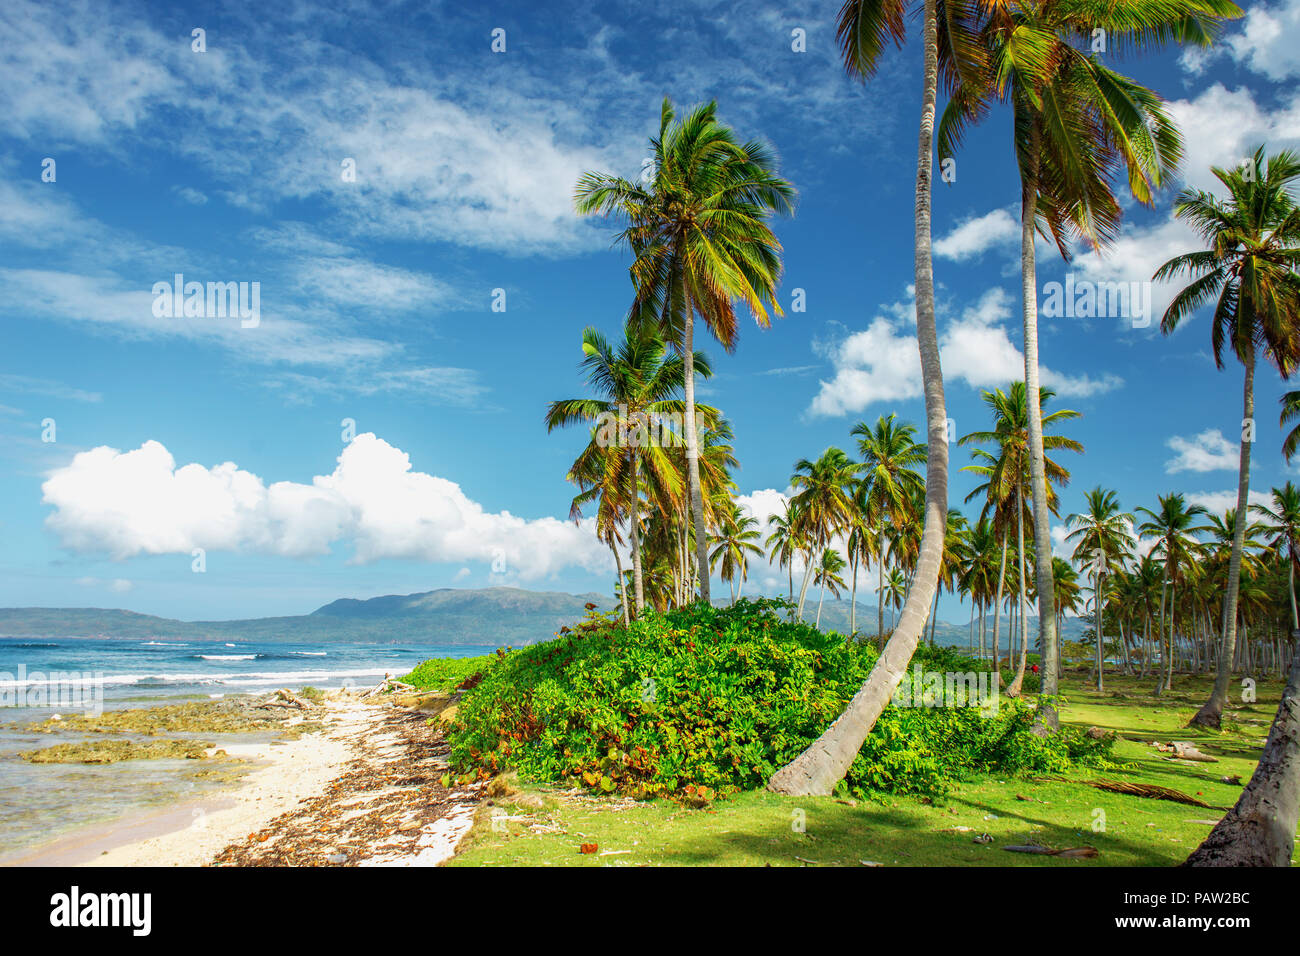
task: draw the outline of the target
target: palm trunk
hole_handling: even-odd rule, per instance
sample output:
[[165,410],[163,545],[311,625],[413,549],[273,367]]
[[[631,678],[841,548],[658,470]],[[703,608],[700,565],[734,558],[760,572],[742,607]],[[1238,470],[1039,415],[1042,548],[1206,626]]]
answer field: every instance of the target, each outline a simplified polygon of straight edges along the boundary
[[1033,509],[1037,583],[1041,686],[1035,723],[1035,731],[1055,730],[1059,727],[1057,666],[1059,633],[1057,628],[1045,467],[1038,361],[1037,306],[1035,244],[1039,130],[1034,126],[1022,195],[1022,269],[1023,337],[1030,462],[1030,480]]
[[[1165,679],[1164,672],[1166,668],[1167,653],[1165,646],[1166,603],[1169,587],[1169,566],[1168,557],[1166,557],[1166,565],[1162,583],[1159,626],[1158,644],[1160,648],[1160,656],[1157,686],[1154,693],[1158,698],[1165,688]],[[1165,546],[1168,548],[1168,541]]]
[[1103,590],[1104,574],[1103,570],[1105,557],[1102,551],[1094,580],[1095,621],[1097,648],[1095,659],[1096,667],[1096,690],[1100,692],[1104,690],[1104,647],[1103,624]]
[[1017,523],[1019,576],[1018,599],[1019,627],[1019,660],[1016,674],[1007,692],[1010,697],[1020,696],[1026,666],[1028,637],[1026,587],[1026,567],[1023,525],[1023,488],[1018,485],[1017,492]]
[[633,567],[635,606],[638,617],[642,614],[645,606],[644,601],[643,571],[640,541],[639,514],[639,457],[633,448],[630,453],[631,473],[629,535]]
[[1005,578],[1005,573],[1007,549],[1007,530],[1004,526],[1002,538],[998,583],[994,608],[994,621],[992,643],[992,655],[995,686],[1001,688],[1000,655],[1000,620]]
[[1245,433],[1245,423],[1254,419],[1253,383],[1255,366],[1255,353],[1251,345],[1243,362],[1245,369],[1243,393],[1243,433],[1240,445],[1239,474],[1236,519],[1228,572],[1227,592],[1225,598],[1224,632],[1214,686],[1210,697],[1188,724],[1216,728],[1220,726],[1222,712],[1225,705],[1237,639],[1237,612],[1240,582],[1241,561],[1248,515],[1249,478],[1250,474],[1250,443]]
[[819,598],[817,613],[815,623],[815,627],[820,628],[820,620],[825,594],[825,582],[821,582]]
[[695,537],[696,565],[698,570],[700,599],[707,605],[710,601],[710,585],[707,552],[707,537],[705,531],[702,488],[700,482],[698,433],[697,435],[693,354],[694,308],[689,292],[684,290],[685,316],[683,339],[686,456],[688,469],[690,501]]
[[624,623],[629,625],[630,621],[628,602],[621,558],[616,545],[611,538],[610,546],[616,561],[616,565],[619,583],[619,591]]
[[915,276],[918,348],[924,386],[927,427],[926,513],[914,585],[899,622],[869,676],[838,719],[794,761],[771,776],[768,785],[773,791],[795,795],[827,795],[842,779],[904,675],[918,643],[927,609],[938,582],[947,522],[948,484],[948,450],[944,391],[936,327],[931,246],[931,173],[938,69],[936,0],[924,0],[923,16],[924,84],[918,148],[915,209]]
[[806,566],[802,583],[798,605],[798,612],[797,619],[801,621],[805,603],[807,591],[813,571],[812,555],[810,551],[806,556]]
[[1300,810],[1300,648],[1298,644],[1290,675],[1259,762],[1249,783],[1235,805],[1213,829],[1205,840],[1185,861],[1185,866],[1290,866]]
[[858,564],[855,554],[851,555],[852,573],[851,600],[850,611],[849,636],[852,637],[856,632],[856,591]]
[[882,521],[878,543],[878,624],[877,647],[883,650],[884,640],[883,611],[885,602],[883,573],[885,561],[884,530]]

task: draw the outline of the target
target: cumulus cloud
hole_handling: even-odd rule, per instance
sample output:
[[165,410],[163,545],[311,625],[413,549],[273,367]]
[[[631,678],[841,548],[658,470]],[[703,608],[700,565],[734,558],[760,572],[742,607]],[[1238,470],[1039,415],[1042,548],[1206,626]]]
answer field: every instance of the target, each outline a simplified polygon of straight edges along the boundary
[[[1188,504],[1204,506],[1212,515],[1223,515],[1227,510],[1236,508],[1238,493],[1235,488],[1230,490],[1217,491],[1187,492],[1185,496]],[[1260,491],[1250,490],[1247,501],[1251,505],[1271,505],[1271,499],[1269,495]]]
[[300,557],[328,554],[337,543],[350,546],[357,564],[392,558],[436,562],[486,561],[522,579],[542,578],[570,565],[601,573],[613,564],[607,548],[596,539],[591,520],[578,525],[553,518],[525,519],[507,512],[487,512],[454,482],[413,469],[408,455],[369,432],[358,436],[340,453],[335,470],[306,484],[289,481],[268,482],[228,461],[208,468],[196,462],[180,466],[161,443],[151,440],[126,453],[104,446],[77,454],[69,464],[52,472],[43,485],[43,501],[54,508],[46,524],[71,551],[106,553],[118,560],[141,554],[189,554],[194,548]]
[[1016,218],[1008,209],[996,209],[986,215],[965,220],[947,234],[934,242],[933,251],[935,256],[955,261],[962,261],[977,257],[993,247],[1019,241],[1021,228]]
[[1219,429],[1209,429],[1191,437],[1173,436],[1166,441],[1167,446],[1176,453],[1175,457],[1168,460],[1165,465],[1165,471],[1172,474],[1181,471],[1204,472],[1218,470],[1237,470],[1239,463],[1239,446],[1228,441]]
[[[881,311],[866,329],[835,343],[815,343],[814,349],[831,361],[835,371],[833,379],[822,381],[809,409],[810,414],[832,416],[858,412],[876,402],[890,402],[921,397],[922,387],[919,358],[913,331],[897,317],[914,308],[908,303],[896,303]],[[1005,323],[1011,316],[1011,298],[1005,290],[995,286],[953,320],[940,321],[940,344],[945,382],[963,381],[972,388],[990,388],[1023,378],[1024,354],[1012,343]],[[1110,374],[1099,377],[1073,376],[1043,366],[1040,380],[1063,396],[1088,396],[1118,388],[1123,380]]]

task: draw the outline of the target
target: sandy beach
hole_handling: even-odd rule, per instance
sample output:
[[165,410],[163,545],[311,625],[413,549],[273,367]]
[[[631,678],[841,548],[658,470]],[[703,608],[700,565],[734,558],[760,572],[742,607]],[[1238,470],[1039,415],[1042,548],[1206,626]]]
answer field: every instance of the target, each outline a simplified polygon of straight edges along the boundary
[[288,741],[221,745],[229,756],[255,761],[237,789],[140,813],[69,835],[3,862],[10,866],[381,865],[438,865],[453,855],[457,844],[471,826],[482,785],[442,787],[447,748],[438,725],[424,713],[361,700],[345,693],[327,698],[311,719],[321,721],[324,729]]

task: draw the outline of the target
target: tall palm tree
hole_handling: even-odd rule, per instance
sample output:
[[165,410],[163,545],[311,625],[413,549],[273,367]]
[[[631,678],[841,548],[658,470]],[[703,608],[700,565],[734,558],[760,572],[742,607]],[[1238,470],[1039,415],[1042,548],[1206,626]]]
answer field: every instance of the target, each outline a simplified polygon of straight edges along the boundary
[[[1175,615],[1175,599],[1179,578],[1201,549],[1196,536],[1208,530],[1205,526],[1196,524],[1197,519],[1207,516],[1206,509],[1198,505],[1188,506],[1182,493],[1158,496],[1158,510],[1152,510],[1140,505],[1136,510],[1148,517],[1137,529],[1139,535],[1156,537],[1158,541],[1153,552],[1163,560],[1164,568],[1160,607],[1160,621],[1163,669],[1156,690],[1157,697],[1166,689],[1172,688]],[[1167,639],[1164,635],[1167,606],[1169,625]]]
[[760,537],[757,518],[744,514],[741,508],[733,502],[730,509],[725,513],[718,532],[714,538],[715,547],[711,557],[711,567],[720,569],[720,577],[731,585],[731,603],[735,605],[747,577],[748,562],[751,556],[760,558],[764,557],[764,551],[757,541]]
[[[1098,247],[1110,241],[1117,230],[1121,207],[1111,188],[1112,177],[1123,173],[1136,200],[1149,206],[1155,190],[1176,167],[1182,151],[1179,136],[1156,94],[1080,51],[1072,44],[1101,28],[1112,44],[1144,47],[1172,40],[1208,45],[1221,15],[1239,16],[1241,11],[1225,0],[1178,0],[1119,5],[1073,0],[1045,0],[1031,4],[990,3],[981,7],[977,42],[987,53],[986,70],[955,89],[939,127],[939,154],[942,159],[952,154],[967,124],[981,119],[993,101],[1011,105],[1013,142],[1021,179],[1021,242],[1025,380],[1028,386],[1030,480],[1036,540],[1046,541],[1050,533],[1039,386],[1035,236],[1039,231],[1051,232],[1064,258],[1069,259],[1065,234],[1068,225]],[[1040,547],[1037,560],[1040,641],[1046,674],[1044,699],[1054,695],[1057,647],[1050,550]],[[1040,707],[1038,725],[1054,729],[1060,723],[1053,707]]]
[[979,657],[983,659],[985,646],[985,621],[987,608],[994,602],[995,596],[1000,589],[998,581],[999,569],[999,538],[993,523],[987,515],[983,515],[971,526],[968,539],[968,555],[961,579],[962,585],[970,596],[979,620]]
[[852,498],[856,466],[840,448],[830,447],[815,461],[804,459],[796,463],[790,486],[797,491],[791,501],[791,507],[798,520],[798,531],[809,544],[810,548],[798,602],[798,618],[802,619],[807,590],[817,564],[812,555],[822,553],[837,534],[851,523],[854,509]]
[[[627,511],[636,609],[638,615],[645,609],[640,539],[640,482],[644,470],[659,488],[673,489],[678,484],[676,470],[659,439],[663,432],[656,425],[662,418],[683,415],[683,403],[678,397],[684,388],[684,369],[682,359],[669,355],[663,338],[654,330],[629,321],[625,327],[623,340],[616,347],[594,327],[587,327],[582,334],[583,359],[579,367],[586,372],[587,382],[596,392],[595,397],[560,400],[549,405],[545,417],[548,431],[580,422],[598,425],[573,474],[580,475],[591,465],[582,459],[615,456],[626,458],[626,468],[601,468],[600,475],[624,474],[623,511]],[[711,376],[709,361],[701,352],[693,357],[701,377]],[[708,415],[716,417],[716,409],[708,408]]]
[[1104,583],[1107,574],[1125,564],[1133,545],[1131,529],[1135,520],[1133,515],[1121,511],[1116,492],[1098,486],[1085,495],[1087,508],[1084,512],[1067,516],[1067,526],[1075,528],[1067,535],[1066,540],[1075,542],[1074,555],[1088,562],[1092,571],[1097,643],[1096,660],[1096,690],[1103,690],[1104,639],[1103,608],[1105,598]]
[[820,618],[825,594],[828,589],[838,599],[840,595],[840,590],[846,586],[840,574],[846,565],[845,561],[834,548],[824,548],[815,571],[815,582],[819,587],[820,591],[815,626],[820,627]]
[[[994,416],[994,430],[973,432],[961,438],[959,444],[990,444],[997,450],[995,455],[978,448],[972,453],[979,464],[964,468],[985,476],[987,480],[966,497],[968,501],[983,491],[994,510],[1005,513],[1008,508],[1015,518],[1019,567],[1018,608],[1020,620],[1021,664],[1026,660],[1027,640],[1027,618],[1025,605],[1026,551],[1024,540],[1025,487],[1032,475],[1031,463],[1032,437],[1029,392],[1024,382],[1012,382],[1005,392],[1001,389],[983,392],[983,400]],[[1083,446],[1075,440],[1059,435],[1043,435],[1042,431],[1081,416],[1076,410],[1060,409],[1042,418],[1041,410],[1056,394],[1049,388],[1041,387],[1037,390],[1040,410],[1040,449],[1083,452]],[[1039,707],[1042,724],[1051,727],[1056,725],[1054,698],[1057,692],[1055,669],[1045,668]],[[1054,485],[1063,486],[1068,483],[1069,471],[1054,460],[1043,457],[1042,466],[1048,479],[1045,509],[1056,512],[1057,500]],[[1019,666],[1012,686],[1017,693],[1023,678],[1023,666]],[[1036,534],[1050,534],[1038,529],[1036,515],[1030,514]],[[1040,648],[1047,664],[1047,648],[1041,644],[1042,626],[1040,621]],[[1050,544],[1034,552],[1050,551]],[[1004,517],[1001,522],[1004,532],[1008,527]],[[1044,603],[1040,592],[1039,603]]]
[[1277,559],[1286,562],[1288,577],[1288,592],[1293,628],[1300,629],[1300,614],[1297,610],[1295,583],[1295,566],[1300,557],[1300,489],[1288,480],[1282,488],[1272,488],[1271,505],[1252,505],[1250,509],[1265,519],[1265,527],[1272,538],[1268,543],[1269,548]]
[[808,547],[799,530],[800,524],[797,514],[792,511],[790,503],[786,501],[785,510],[781,514],[772,516],[770,523],[772,529],[764,543],[767,551],[778,560],[778,567],[787,569],[789,574],[789,598],[793,601],[793,559],[796,554],[804,552]]
[[[794,761],[774,773],[767,785],[774,791],[790,794],[828,794],[843,777],[902,678],[915,651],[936,585],[945,532],[948,492],[947,418],[936,325],[931,239],[933,137],[938,79],[941,67],[950,86],[958,75],[975,71],[970,61],[980,55],[967,40],[968,6],[961,0],[946,0],[942,43],[936,0],[921,0],[922,88],[914,204],[914,278],[917,338],[925,401],[927,433],[927,463],[925,521],[918,565],[901,619],[871,673],[837,720]],[[907,0],[846,0],[838,16],[837,35],[845,65],[851,74],[865,78],[873,75],[886,42],[903,45]]]
[[[909,423],[897,422],[895,414],[878,418],[874,426],[859,422],[850,433],[857,437],[865,490],[862,501],[867,523],[873,528],[877,552],[878,587],[883,588],[888,524],[901,525],[906,522],[908,511],[925,488],[925,481],[916,469],[926,462],[926,448],[915,441],[916,427]],[[878,601],[878,640],[883,639],[883,601]]]
[[700,448],[695,417],[694,328],[697,315],[728,352],[734,349],[738,332],[735,301],[742,300],[762,328],[770,324],[769,311],[782,315],[774,294],[781,273],[781,246],[768,224],[771,214],[793,211],[794,187],[777,175],[775,157],[768,147],[756,140],[741,144],[731,129],[717,120],[715,102],[702,105],[677,122],[670,100],[663,100],[658,137],[651,139],[653,175],[646,186],[607,174],[588,172],[578,182],[574,198],[578,213],[617,216],[628,223],[618,237],[630,247],[635,257],[631,273],[636,292],[633,314],[660,327],[666,337],[679,347],[685,363],[685,429],[691,514],[693,520],[701,601],[710,601],[704,505],[698,470]]
[[[1248,507],[1251,444],[1254,437],[1254,374],[1260,353],[1286,379],[1300,362],[1300,277],[1294,272],[1300,261],[1300,212],[1289,190],[1300,176],[1300,156],[1285,150],[1265,160],[1262,146],[1245,165],[1229,170],[1215,167],[1211,170],[1228,192],[1226,200],[1202,190],[1183,190],[1175,206],[1175,214],[1194,228],[1208,248],[1170,258],[1154,275],[1157,280],[1171,280],[1183,274],[1193,280],[1174,297],[1161,320],[1162,333],[1169,334],[1202,306],[1216,300],[1211,329],[1215,365],[1222,369],[1224,347],[1229,347],[1245,369],[1243,393],[1243,427],[1240,446],[1237,512],[1244,515]],[[1239,523],[1227,583],[1224,635],[1214,687],[1209,698],[1192,719],[1191,724],[1218,728],[1237,642],[1236,611],[1245,521]]]

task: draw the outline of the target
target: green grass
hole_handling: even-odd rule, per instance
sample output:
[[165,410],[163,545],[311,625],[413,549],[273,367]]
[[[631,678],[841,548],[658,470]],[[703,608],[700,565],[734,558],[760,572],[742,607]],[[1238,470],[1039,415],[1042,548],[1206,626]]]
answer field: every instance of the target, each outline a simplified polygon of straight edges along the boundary
[[[808,865],[858,865],[864,860],[890,865],[990,866],[1170,866],[1181,862],[1206,834],[1223,811],[1095,790],[1076,780],[1100,778],[1157,785],[1181,791],[1216,807],[1230,807],[1242,790],[1219,779],[1238,774],[1247,783],[1278,702],[1281,682],[1260,683],[1258,703],[1233,705],[1221,733],[1183,727],[1209,691],[1209,679],[1180,678],[1174,691],[1158,699],[1151,696],[1153,681],[1108,676],[1104,695],[1084,687],[1085,676],[1070,673],[1062,684],[1068,702],[1063,720],[1081,727],[1095,726],[1119,733],[1113,756],[1127,767],[1102,773],[1079,769],[1067,783],[988,775],[966,780],[950,796],[932,803],[915,796],[856,802],[825,798],[788,798],[761,791],[749,791],[696,810],[665,800],[641,802],[525,785],[522,794],[483,806],[465,848],[448,865]],[[1098,858],[1069,860],[1002,851],[1001,846],[1031,842],[1058,848],[1092,846],[1100,851]],[[1216,763],[1174,763],[1150,746],[1150,741],[1186,740],[1220,760]],[[1105,831],[1093,831],[1098,809],[1105,812]],[[583,856],[578,847],[595,842],[598,853]],[[985,846],[973,838],[987,832],[994,840]],[[797,813],[803,812],[804,832],[796,830]]]

